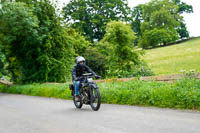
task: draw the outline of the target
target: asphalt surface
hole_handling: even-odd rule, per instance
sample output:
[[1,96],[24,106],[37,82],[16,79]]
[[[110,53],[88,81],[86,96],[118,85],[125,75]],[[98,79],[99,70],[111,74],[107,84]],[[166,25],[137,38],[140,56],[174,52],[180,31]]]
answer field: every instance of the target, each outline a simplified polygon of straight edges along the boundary
[[200,112],[196,112],[183,110],[177,110],[165,109],[142,107],[102,104],[99,111],[92,111],[89,105],[85,105],[80,109],[76,109],[72,101],[68,100],[63,100],[51,98],[47,98],[37,97],[18,95],[4,94],[0,93],[0,133],[200,133]]

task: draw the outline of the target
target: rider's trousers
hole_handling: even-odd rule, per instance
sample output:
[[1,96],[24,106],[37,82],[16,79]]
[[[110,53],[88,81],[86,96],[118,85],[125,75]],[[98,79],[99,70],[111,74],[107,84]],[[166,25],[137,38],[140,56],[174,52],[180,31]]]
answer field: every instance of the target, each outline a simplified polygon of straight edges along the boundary
[[80,81],[73,81],[73,82],[75,89],[75,95],[77,96],[79,93],[79,89]]

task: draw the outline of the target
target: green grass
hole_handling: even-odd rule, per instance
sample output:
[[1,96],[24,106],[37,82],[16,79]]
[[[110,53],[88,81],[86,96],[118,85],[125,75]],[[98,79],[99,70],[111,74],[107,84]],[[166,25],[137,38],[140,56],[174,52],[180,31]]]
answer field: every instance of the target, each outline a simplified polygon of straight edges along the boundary
[[200,38],[197,38],[175,45],[148,50],[147,50],[145,55],[144,58],[145,60],[152,69],[156,75],[175,74],[179,74],[181,70],[186,70],[187,72],[193,69],[197,72],[200,72]]
[[70,99],[71,93],[71,92],[68,88],[69,85],[67,84],[60,84],[62,85],[55,84],[57,85],[49,84],[30,84],[26,85],[14,85],[10,86],[0,85],[0,92],[16,94],[21,94],[33,96],[36,96],[51,97],[65,99]]
[[[134,80],[126,82],[116,82],[98,83],[103,103],[120,104],[134,105],[145,106],[150,106],[161,107],[174,108],[191,109],[200,110],[200,80],[194,79],[184,79],[172,84],[168,83],[151,82],[147,82],[138,80]],[[68,84],[60,85],[52,85],[36,84],[31,85],[15,85],[8,87],[0,85],[0,92],[29,95],[34,96],[38,96],[51,97],[65,99],[70,99],[71,93],[68,87]]]
[[173,84],[167,83],[152,82],[138,81],[119,82],[107,83],[102,83],[98,85],[101,89],[102,101],[106,103],[119,104],[137,105],[144,106],[149,106],[173,108],[190,109],[196,109],[200,110],[200,80],[192,79],[183,79]]

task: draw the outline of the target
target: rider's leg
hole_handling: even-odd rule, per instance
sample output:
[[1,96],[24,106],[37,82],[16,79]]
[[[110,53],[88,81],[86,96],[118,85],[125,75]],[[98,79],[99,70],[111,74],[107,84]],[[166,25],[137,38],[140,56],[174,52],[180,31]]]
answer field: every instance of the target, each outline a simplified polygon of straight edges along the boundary
[[75,88],[75,96],[78,96],[79,94],[79,89],[80,81],[73,81]]

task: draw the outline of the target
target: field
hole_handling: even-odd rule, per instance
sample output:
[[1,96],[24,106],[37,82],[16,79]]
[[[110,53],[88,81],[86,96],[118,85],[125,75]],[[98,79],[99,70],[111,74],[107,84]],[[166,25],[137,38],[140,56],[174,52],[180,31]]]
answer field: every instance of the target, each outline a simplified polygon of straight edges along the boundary
[[195,70],[196,72],[200,72],[200,38],[196,38],[176,45],[174,45],[148,50],[147,50],[145,55],[144,58],[145,60],[152,69],[156,75],[176,74],[178,74],[182,71],[184,70],[188,72],[191,70]]

